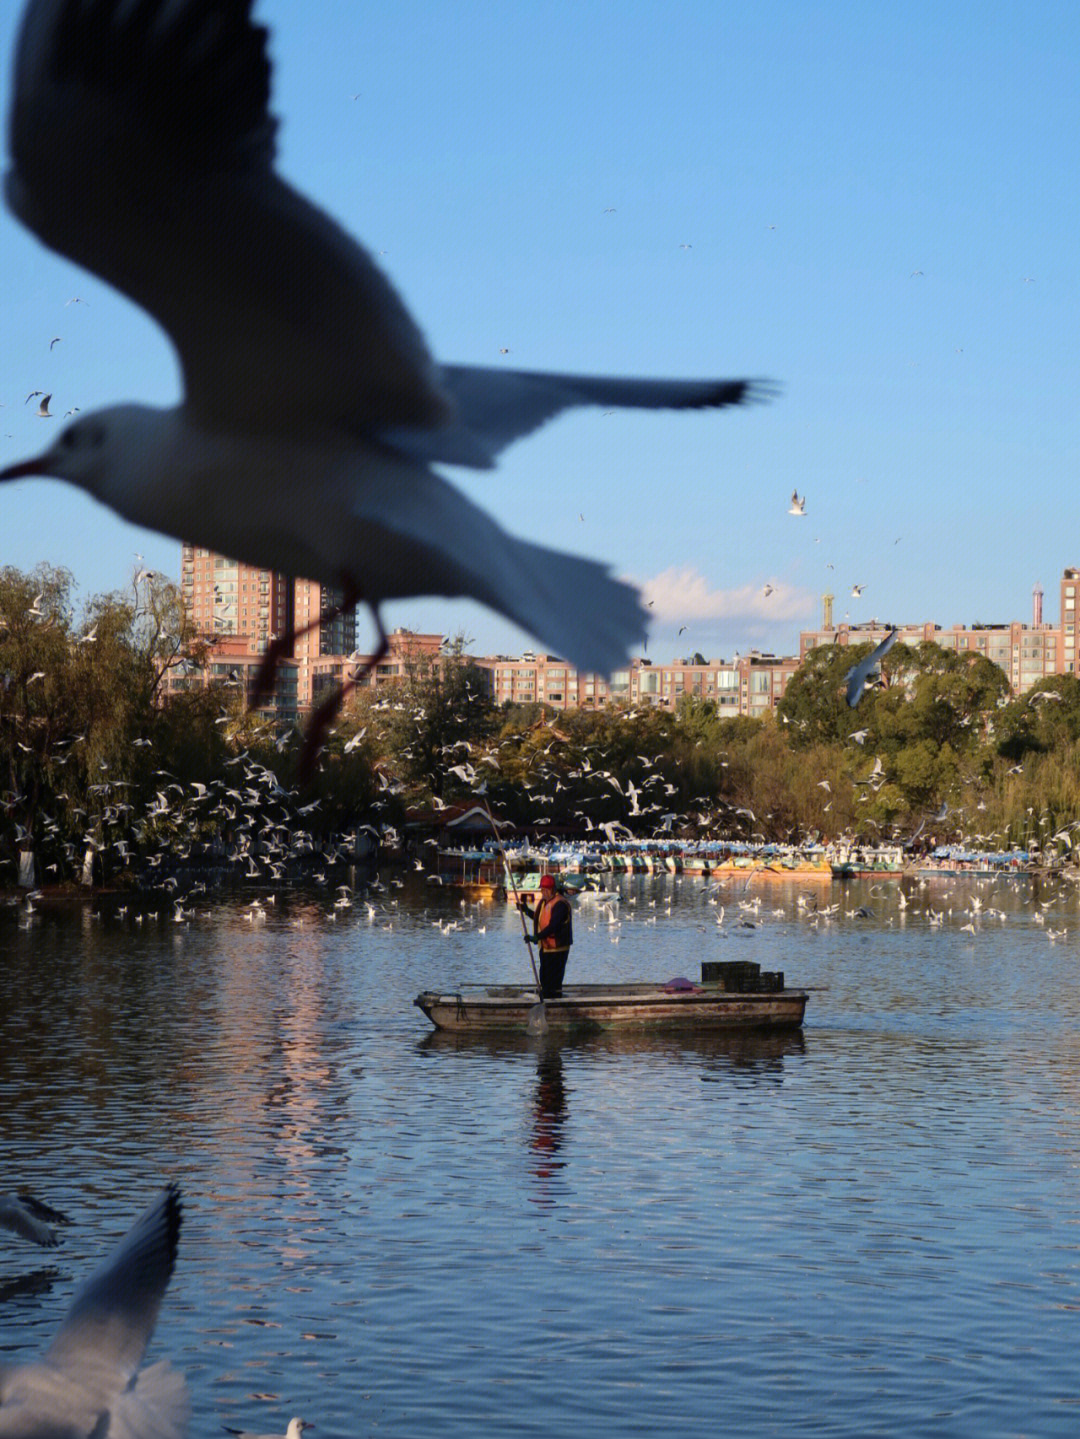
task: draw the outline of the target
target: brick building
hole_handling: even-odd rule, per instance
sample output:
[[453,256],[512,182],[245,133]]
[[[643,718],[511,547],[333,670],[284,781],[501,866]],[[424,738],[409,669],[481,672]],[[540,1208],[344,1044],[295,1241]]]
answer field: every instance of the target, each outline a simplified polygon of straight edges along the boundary
[[[172,687],[209,682],[247,682],[270,642],[289,627],[311,630],[296,639],[291,659],[279,669],[277,687],[267,709],[284,722],[306,713],[322,691],[351,677],[371,657],[356,652],[356,611],[339,612],[342,594],[314,582],[259,570],[185,544],[182,551],[181,582],[184,604],[201,634],[217,642],[207,671],[177,675]],[[604,707],[614,702],[674,708],[685,694],[715,702],[722,714],[757,716],[773,710],[810,650],[825,644],[849,645],[880,641],[893,626],[877,620],[833,623],[833,595],[824,595],[821,628],[800,633],[798,656],[776,656],[755,651],[729,660],[706,660],[699,654],[662,664],[641,656],[608,677],[580,672],[559,656],[528,651],[519,656],[470,657],[486,677],[496,704],[539,702],[559,710]],[[1015,693],[1023,693],[1047,675],[1077,672],[1076,612],[1080,603],[1080,568],[1065,568],[1060,585],[1060,625],[1043,622],[1041,586],[1034,586],[1032,621],[943,626],[930,622],[898,626],[900,641],[914,646],[927,640],[957,653],[980,653],[1003,669]],[[398,628],[388,636],[388,652],[359,683],[369,690],[398,681],[419,663],[438,667],[442,662],[443,635],[418,633]]]

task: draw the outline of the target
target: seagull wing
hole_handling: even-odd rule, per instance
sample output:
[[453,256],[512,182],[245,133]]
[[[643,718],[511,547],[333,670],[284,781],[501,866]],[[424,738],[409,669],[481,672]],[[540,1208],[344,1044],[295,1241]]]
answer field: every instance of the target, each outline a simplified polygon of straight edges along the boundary
[[448,364],[440,369],[441,386],[455,404],[455,420],[428,432],[389,430],[382,437],[418,461],[464,464],[480,468],[492,467],[497,455],[511,443],[528,435],[566,409],[585,406],[654,409],[708,409],[767,400],[777,392],[769,382],[743,379],[698,381],[624,378],[520,371]]
[[265,28],[251,23],[252,0],[35,0],[27,5],[17,48],[6,195],[11,208],[47,245],[99,275],[151,313],[168,330],[180,355],[189,410],[198,421],[281,431],[327,427],[369,434],[376,423],[424,426],[444,421],[450,411],[424,340],[390,283],[360,246],[273,171],[275,123],[268,111],[270,73]]
[[848,671],[845,679],[846,691],[846,699],[849,707],[855,707],[860,699],[867,681],[877,668],[881,660],[890,650],[897,639],[898,631],[894,629],[865,657]]
[[181,1220],[181,1206],[178,1189],[170,1185],[144,1213],[101,1266],[80,1289],[61,1328],[45,1356],[46,1363],[91,1388],[122,1390],[135,1374],[153,1330],[164,1294],[174,1267]]
[[404,486],[392,472],[367,472],[363,486],[350,485],[351,522],[342,517],[337,532],[344,568],[350,555],[365,554],[365,585],[383,600],[418,593],[418,576],[422,576],[422,593],[449,597],[469,597],[491,607],[531,633],[583,672],[608,674],[628,661],[631,649],[645,637],[647,616],[635,587],[612,577],[606,565],[521,540],[503,530],[493,519],[434,471],[416,469]]

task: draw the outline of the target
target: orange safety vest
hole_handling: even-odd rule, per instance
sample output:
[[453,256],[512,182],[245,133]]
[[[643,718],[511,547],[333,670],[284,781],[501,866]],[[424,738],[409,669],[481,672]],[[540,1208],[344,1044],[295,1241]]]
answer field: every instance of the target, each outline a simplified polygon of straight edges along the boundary
[[542,899],[535,910],[535,920],[536,932],[540,931],[551,921],[553,907],[559,902],[566,905],[566,915],[565,922],[557,932],[539,941],[540,948],[545,951],[568,949],[572,942],[572,930],[570,906],[564,896],[554,893],[550,898]]

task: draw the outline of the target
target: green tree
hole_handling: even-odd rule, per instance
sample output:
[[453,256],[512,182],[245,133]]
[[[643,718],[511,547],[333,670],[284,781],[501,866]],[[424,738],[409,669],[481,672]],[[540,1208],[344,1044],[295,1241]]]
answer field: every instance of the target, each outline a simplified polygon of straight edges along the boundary
[[384,733],[389,753],[407,783],[442,800],[452,791],[467,792],[475,786],[455,770],[468,772],[472,765],[473,748],[482,744],[496,729],[496,713],[484,673],[465,653],[466,639],[460,634],[444,644],[441,654],[434,660],[418,652],[407,660],[405,677],[393,687],[391,706],[385,717]]

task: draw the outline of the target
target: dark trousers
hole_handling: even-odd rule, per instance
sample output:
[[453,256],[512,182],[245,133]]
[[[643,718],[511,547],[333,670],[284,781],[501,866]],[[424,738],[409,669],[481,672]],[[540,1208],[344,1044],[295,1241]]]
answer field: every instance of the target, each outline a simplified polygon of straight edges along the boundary
[[560,998],[569,950],[541,950],[539,972],[542,998]]

